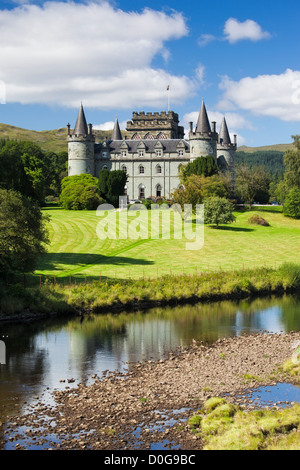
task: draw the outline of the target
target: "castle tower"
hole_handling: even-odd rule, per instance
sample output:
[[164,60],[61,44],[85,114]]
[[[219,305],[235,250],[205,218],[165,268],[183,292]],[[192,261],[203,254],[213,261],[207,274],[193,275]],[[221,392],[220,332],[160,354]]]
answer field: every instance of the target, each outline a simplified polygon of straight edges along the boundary
[[194,123],[190,122],[190,130],[189,134],[190,148],[191,162],[197,158],[204,157],[211,155],[217,163],[217,145],[218,135],[216,132],[216,124],[214,121],[212,124],[212,129],[209,122],[205,105],[203,100],[201,107],[195,131],[193,129],[193,124]]
[[234,174],[235,164],[235,156],[237,145],[236,138],[236,134],[234,137],[234,143],[231,142],[231,140],[228,129],[225,117],[224,117],[221,124],[218,141],[217,148],[217,160],[219,168],[224,170],[226,169],[232,171]]
[[81,104],[78,115],[73,134],[70,131],[70,124],[67,125],[68,129],[68,176],[79,175],[84,173],[94,175],[95,170],[94,157],[94,145],[95,139],[92,130],[92,124],[87,125],[85,116],[82,104]]
[[133,112],[131,121],[127,121],[127,139],[145,140],[150,139],[184,139],[184,128],[179,125],[179,119],[178,114],[172,111],[161,111],[160,113],[156,112],[153,113],[141,111],[139,112]]
[[122,136],[117,117],[116,117],[115,121],[112,135],[111,140],[122,140]]

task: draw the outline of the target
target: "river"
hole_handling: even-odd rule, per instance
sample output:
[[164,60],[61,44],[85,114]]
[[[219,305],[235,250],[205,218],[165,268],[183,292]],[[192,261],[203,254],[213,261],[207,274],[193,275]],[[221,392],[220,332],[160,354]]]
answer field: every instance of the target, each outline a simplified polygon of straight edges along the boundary
[[38,398],[49,403],[52,391],[75,386],[80,382],[88,382],[95,373],[100,377],[107,371],[130,371],[130,364],[145,360],[157,360],[165,358],[168,353],[187,346],[194,340],[212,343],[220,338],[260,332],[277,333],[300,330],[300,296],[285,296],[280,298],[273,297],[256,299],[251,301],[225,301],[218,303],[190,305],[168,308],[157,308],[140,312],[97,315],[91,315],[84,318],[59,318],[28,323],[0,324],[0,340],[5,343],[5,364],[0,365],[0,420],[4,425],[12,416],[23,414]]

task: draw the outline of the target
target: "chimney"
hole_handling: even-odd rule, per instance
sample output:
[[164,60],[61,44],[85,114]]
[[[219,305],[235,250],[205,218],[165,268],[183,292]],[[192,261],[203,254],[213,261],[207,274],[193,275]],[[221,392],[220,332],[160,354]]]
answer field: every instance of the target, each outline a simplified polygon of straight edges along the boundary
[[193,133],[193,122],[189,122],[189,132],[192,133]]
[[212,123],[212,132],[215,133],[216,131],[216,123],[214,120]]
[[237,145],[237,136],[238,135],[234,134],[234,145]]
[[92,124],[88,124],[88,134],[91,135],[92,135]]
[[68,136],[70,136],[70,125],[68,122],[67,126],[68,132]]

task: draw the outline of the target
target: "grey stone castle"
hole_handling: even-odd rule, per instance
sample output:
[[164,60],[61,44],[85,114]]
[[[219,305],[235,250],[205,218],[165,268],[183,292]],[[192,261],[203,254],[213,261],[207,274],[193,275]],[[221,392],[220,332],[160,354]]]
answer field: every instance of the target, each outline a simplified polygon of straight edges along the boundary
[[97,177],[102,169],[126,171],[128,177],[128,181],[124,191],[129,200],[139,200],[149,197],[168,197],[171,192],[180,185],[178,174],[181,165],[185,165],[199,157],[212,156],[220,169],[227,169],[234,173],[235,163],[235,154],[237,146],[235,135],[232,143],[224,116],[218,133],[215,121],[210,124],[204,102],[203,101],[195,129],[191,121],[188,140],[184,138],[184,128],[179,125],[178,115],[172,111],[157,113],[133,112],[132,119],[127,122],[126,137],[123,138],[117,118],[115,122],[112,137],[107,142],[97,143],[93,133],[92,124],[87,124],[82,104],[80,108],[73,133],[68,123],[68,176],[86,173]]

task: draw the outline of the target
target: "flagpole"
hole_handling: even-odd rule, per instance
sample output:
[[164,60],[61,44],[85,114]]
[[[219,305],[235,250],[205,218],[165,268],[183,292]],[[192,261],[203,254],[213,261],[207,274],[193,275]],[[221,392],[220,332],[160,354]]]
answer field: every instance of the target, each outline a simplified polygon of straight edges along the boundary
[[167,90],[168,104],[168,111],[169,113],[170,104],[169,97],[169,93],[170,87],[168,84]]

